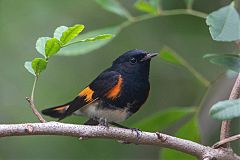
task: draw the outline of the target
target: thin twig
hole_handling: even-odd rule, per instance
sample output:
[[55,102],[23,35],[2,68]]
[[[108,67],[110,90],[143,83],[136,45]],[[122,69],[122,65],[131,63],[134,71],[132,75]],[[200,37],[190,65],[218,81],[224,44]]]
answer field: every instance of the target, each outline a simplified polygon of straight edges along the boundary
[[185,15],[183,14],[187,15],[191,15],[197,17],[206,19],[204,18],[206,18],[208,14],[198,11],[190,9],[176,9],[172,10],[164,10],[159,14],[164,16],[177,15]]
[[215,148],[218,148],[227,143],[232,142],[238,140],[240,140],[240,134],[236,135],[235,135],[222,140],[216,143],[211,147]]
[[[224,120],[226,121],[222,121],[221,129],[220,134],[220,141],[221,141],[229,137],[230,133],[230,129],[231,121],[229,120]],[[232,90],[229,98],[230,100],[239,98],[240,94],[240,73],[239,73]],[[225,148],[230,147],[230,145],[228,144],[230,143],[226,143],[221,146]],[[236,44],[239,49],[240,47],[240,41],[236,40],[238,41],[235,41]]]
[[[220,141],[225,139],[229,137],[230,133],[229,134],[230,130],[230,126],[231,122],[230,120],[225,120],[227,121],[222,121],[220,136]],[[234,85],[229,98],[230,100],[239,98],[240,94],[240,73],[239,73]],[[235,42],[238,48],[240,48],[240,42],[238,41]],[[229,147],[229,144],[227,143],[223,145],[221,146],[223,147]]]
[[[221,141],[229,137],[230,133],[229,134],[230,130],[230,126],[231,122],[230,120],[224,120],[226,121],[222,121],[220,136],[220,141]],[[229,99],[231,100],[239,98],[240,92],[240,74],[238,74],[238,76],[236,80],[230,95]],[[228,143],[227,143],[221,146],[225,148],[230,146],[229,145]]]
[[191,9],[180,9],[164,10],[159,10],[161,11],[156,14],[146,14],[134,17],[130,20],[129,19],[125,21],[121,24],[119,26],[119,30],[117,31],[118,33],[122,31],[122,30],[130,25],[134,24],[135,23],[143,21],[148,20],[159,17],[167,16],[180,15],[189,15],[201,18],[206,19],[208,14],[200,11],[198,11]]
[[27,97],[26,98],[26,99],[28,102],[33,112],[37,117],[41,123],[45,123],[46,121],[38,111],[35,106],[35,105],[31,100],[31,98]]
[[55,122],[50,122],[46,123],[38,123],[18,124],[14,124],[0,125],[0,137],[16,136],[33,135],[60,135],[65,136],[80,137],[83,139],[98,138],[119,140],[121,141],[145,145],[153,145],[177,150],[194,156],[202,160],[207,158],[211,159],[224,160],[240,160],[240,157],[234,154],[232,151],[219,149],[215,149],[199,144],[195,142],[183,139],[160,133],[141,132],[139,136],[134,132],[130,129],[126,129],[113,127],[94,126],[67,124]]
[[34,103],[34,96],[36,84],[38,79],[36,75],[34,82],[31,94],[31,95],[30,99],[29,97],[26,97],[26,99],[28,102],[34,114],[36,115],[40,122],[45,123],[46,121],[45,120],[41,115],[36,108],[35,104]]

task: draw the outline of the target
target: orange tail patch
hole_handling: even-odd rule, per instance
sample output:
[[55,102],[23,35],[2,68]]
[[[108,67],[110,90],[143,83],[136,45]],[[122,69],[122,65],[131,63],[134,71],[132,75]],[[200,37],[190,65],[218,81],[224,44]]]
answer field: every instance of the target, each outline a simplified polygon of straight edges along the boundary
[[66,106],[60,106],[53,109],[53,110],[58,111],[64,110],[63,111],[67,110],[69,106],[68,105]]
[[54,118],[58,118],[62,117],[63,114],[64,116],[65,111],[69,108],[69,104],[65,104],[67,105],[63,105],[55,107],[49,108],[42,110],[42,112],[45,116],[46,115],[50,116]]

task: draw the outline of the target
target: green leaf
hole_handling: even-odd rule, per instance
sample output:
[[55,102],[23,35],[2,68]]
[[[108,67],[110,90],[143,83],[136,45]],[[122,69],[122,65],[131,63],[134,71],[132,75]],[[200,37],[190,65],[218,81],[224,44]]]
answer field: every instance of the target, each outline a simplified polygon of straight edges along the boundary
[[207,20],[206,21],[207,25],[209,25],[209,28],[212,38],[217,41],[235,41],[240,39],[240,24],[239,15],[235,8],[233,3],[229,4],[229,5],[219,9],[219,10],[213,12],[207,16]]
[[42,37],[38,38],[38,40],[36,42],[36,47],[35,47],[37,51],[45,57],[45,48],[46,42],[50,39],[52,38],[49,37]]
[[55,54],[61,49],[60,42],[58,39],[54,38],[47,40],[45,47],[45,53],[46,57],[50,57]]
[[109,11],[118,15],[124,17],[128,19],[131,19],[132,18],[129,12],[116,0],[95,0],[98,4],[102,6],[105,10]]
[[113,36],[112,34],[102,34],[104,35],[99,35],[95,37],[87,38],[80,41],[83,42],[93,42],[97,40],[102,40],[110,38],[114,37]]
[[151,0],[148,1],[144,0],[138,0],[134,5],[135,8],[141,11],[149,13],[154,14],[158,13],[158,2],[160,1],[153,0],[149,1]]
[[179,56],[174,52],[169,49],[164,49],[162,50],[161,50],[159,55],[158,57],[167,62],[170,63],[177,65],[183,65],[182,62],[182,58]]
[[56,29],[54,33],[54,38],[58,39],[59,41],[62,36],[62,33],[66,31],[67,29],[68,31],[68,27],[64,26],[61,26],[57,28]]
[[29,72],[35,76],[36,76],[36,75],[32,67],[32,62],[30,61],[26,61],[24,64],[24,66],[27,70]]
[[223,120],[229,120],[238,117],[240,117],[240,99],[235,99],[237,100],[229,100],[221,101],[213,105],[211,109],[210,110],[210,114],[214,119]]
[[69,27],[68,29],[63,32],[62,31],[62,35],[60,39],[60,40],[64,46],[64,44],[65,44],[74,38],[84,29],[84,25],[78,24],[76,25],[72,26],[74,27]]
[[227,67],[227,68],[237,72],[240,72],[240,57],[239,55],[229,54],[221,54],[223,55],[217,54],[208,54],[204,56],[204,58],[211,62],[211,63],[221,65]]
[[41,72],[45,70],[47,66],[47,61],[44,59],[40,58],[36,58],[32,61],[31,66],[32,64],[32,69],[33,69],[36,76],[39,76]]
[[[198,125],[198,121],[196,117],[195,116],[192,118],[185,124],[176,132],[175,136],[181,138],[197,142],[201,141],[200,140],[200,134]],[[168,149],[162,149],[160,157],[161,157],[161,160],[193,160],[197,160],[196,158],[192,156],[179,151]]]
[[99,41],[89,42],[81,43],[74,43],[80,41],[90,38],[88,37],[96,37],[100,35],[110,34],[115,35],[119,32],[119,26],[117,26],[113,27],[105,28],[93,31],[83,34],[82,34],[74,39],[75,40],[70,42],[75,44],[70,45],[65,47],[61,49],[57,55],[72,56],[84,54],[88,53],[101,47],[105,45],[113,39],[113,38],[103,40]]
[[171,125],[175,123],[180,119],[184,117],[189,114],[194,112],[194,109],[189,107],[190,108],[176,107],[172,107],[174,108],[170,108],[164,111],[161,111],[156,113],[151,116],[149,116],[141,121],[134,125],[134,127],[144,130],[153,131],[159,131],[163,130],[167,128]]

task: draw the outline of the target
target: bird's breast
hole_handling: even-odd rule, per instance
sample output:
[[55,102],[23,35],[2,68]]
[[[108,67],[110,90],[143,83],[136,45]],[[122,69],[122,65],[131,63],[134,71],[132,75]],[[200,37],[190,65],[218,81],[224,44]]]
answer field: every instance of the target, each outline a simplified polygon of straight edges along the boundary
[[129,99],[128,103],[131,103],[135,101],[140,101],[144,100],[148,97],[149,89],[150,91],[149,81],[147,80],[136,79],[134,80],[129,80],[129,82],[125,83],[123,87],[123,91],[122,95],[123,99]]
[[[129,111],[132,113],[134,113],[139,110],[139,109],[145,102],[149,94],[150,87],[148,79],[131,79],[131,80],[123,85],[123,89],[120,97],[118,102],[119,106],[128,106]],[[130,104],[132,105],[129,105]]]
[[115,107],[111,106],[100,106],[103,104],[99,101],[98,101],[96,102],[95,102],[86,106],[85,106],[74,112],[74,114],[79,115],[87,116],[88,118],[99,119],[105,119],[109,122],[121,122],[128,118],[130,114],[127,108],[126,107],[120,108]]

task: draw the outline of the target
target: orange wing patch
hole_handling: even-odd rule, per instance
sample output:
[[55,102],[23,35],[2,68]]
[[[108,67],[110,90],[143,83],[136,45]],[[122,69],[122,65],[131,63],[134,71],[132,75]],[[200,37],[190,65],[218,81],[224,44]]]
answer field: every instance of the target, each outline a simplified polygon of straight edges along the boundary
[[68,105],[66,106],[62,106],[52,109],[58,111],[64,110],[67,110],[69,106]]
[[86,88],[78,94],[80,95],[78,96],[85,97],[83,96],[87,97],[84,99],[88,102],[94,100],[92,98],[94,91],[88,87]]
[[109,91],[107,92],[106,97],[112,99],[113,99],[117,98],[121,90],[122,86],[123,80],[120,74],[118,78],[118,83]]

